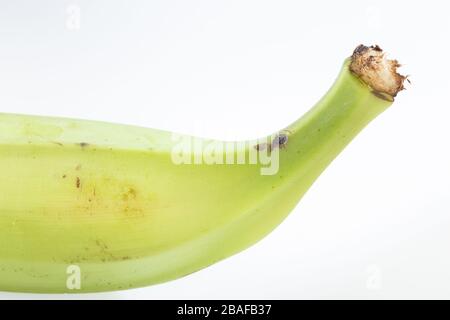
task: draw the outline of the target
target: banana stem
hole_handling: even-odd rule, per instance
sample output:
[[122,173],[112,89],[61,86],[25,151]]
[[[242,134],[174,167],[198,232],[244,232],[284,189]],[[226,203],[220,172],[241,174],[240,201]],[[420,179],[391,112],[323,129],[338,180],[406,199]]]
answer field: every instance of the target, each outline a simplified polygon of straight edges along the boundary
[[280,175],[295,171],[294,177],[301,179],[302,192],[306,190],[330,163],[364,127],[389,107],[393,103],[394,97],[403,87],[403,82],[406,78],[397,73],[396,68],[400,65],[394,60],[387,60],[379,47],[364,47],[360,46],[355,51],[351,58],[346,60],[338,77],[331,89],[314,107],[301,118],[285,129],[289,137],[285,152],[280,151]]

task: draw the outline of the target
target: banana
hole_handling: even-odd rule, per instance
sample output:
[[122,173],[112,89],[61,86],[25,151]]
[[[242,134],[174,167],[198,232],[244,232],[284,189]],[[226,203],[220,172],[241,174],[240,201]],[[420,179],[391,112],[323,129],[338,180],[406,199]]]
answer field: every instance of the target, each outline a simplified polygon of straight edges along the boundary
[[398,62],[387,59],[378,47],[359,46],[345,62],[336,81],[327,94],[304,116],[280,132],[254,141],[236,142],[215,141],[151,129],[91,121],[9,114],[0,114],[0,290],[7,291],[59,293],[64,292],[96,292],[139,287],[175,279],[194,272],[247,248],[262,238],[281,223],[320,174],[341,151],[367,124],[391,105],[396,94],[402,89],[405,78],[396,72]]

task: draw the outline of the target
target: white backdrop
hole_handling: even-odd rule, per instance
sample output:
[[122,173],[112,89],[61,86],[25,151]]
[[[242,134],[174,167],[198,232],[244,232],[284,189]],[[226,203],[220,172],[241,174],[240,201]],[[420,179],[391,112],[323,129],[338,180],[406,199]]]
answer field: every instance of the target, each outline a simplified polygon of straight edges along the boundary
[[0,293],[0,298],[146,298],[150,299],[245,298],[450,298],[450,125],[449,1],[443,1],[293,1],[230,0],[224,1],[178,1],[21,0],[0,2],[0,112],[64,116],[126,123],[221,139],[247,139],[265,135],[283,127],[299,117],[324,94],[335,78],[343,61],[359,43],[378,44],[405,65],[403,72],[411,75],[412,86],[400,94],[395,104],[360,134],[319,179],[284,223],[262,241],[241,253],[185,278],[152,287],[111,293],[65,296]]

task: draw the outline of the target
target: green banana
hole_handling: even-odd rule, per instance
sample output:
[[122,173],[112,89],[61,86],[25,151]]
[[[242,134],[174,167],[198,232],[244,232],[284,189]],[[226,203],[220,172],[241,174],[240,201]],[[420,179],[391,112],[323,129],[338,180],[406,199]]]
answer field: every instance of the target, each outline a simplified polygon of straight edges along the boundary
[[405,78],[396,72],[397,62],[386,58],[379,47],[359,46],[345,63],[335,83],[326,95],[305,115],[282,131],[259,140],[236,143],[207,140],[151,129],[89,121],[7,114],[0,115],[0,290],[27,292],[93,292],[125,289],[159,283],[187,275],[240,251],[264,237],[282,221],[325,168],[368,123],[392,104],[394,96],[402,89]]

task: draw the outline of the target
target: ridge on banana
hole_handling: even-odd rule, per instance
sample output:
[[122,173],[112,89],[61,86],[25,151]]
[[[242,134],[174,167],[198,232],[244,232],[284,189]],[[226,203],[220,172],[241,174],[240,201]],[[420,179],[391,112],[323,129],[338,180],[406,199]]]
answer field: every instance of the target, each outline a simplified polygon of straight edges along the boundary
[[[30,292],[87,292],[117,290],[143,286],[175,279],[194,272],[245,249],[261,239],[281,223],[327,166],[366,125],[391,105],[398,91],[402,90],[405,78],[397,73],[398,62],[386,59],[380,48],[359,46],[350,58],[346,59],[336,81],[320,101],[301,118],[282,130],[259,140],[236,143],[233,149],[222,148],[224,163],[195,162],[196,157],[206,149],[189,149],[190,163],[175,163],[174,156],[180,145],[171,132],[101,122],[21,115],[0,114],[0,241],[0,290]],[[264,171],[273,160],[277,169],[263,175]],[[197,139],[204,144],[227,144],[206,139]],[[227,163],[227,157],[247,161]]]

